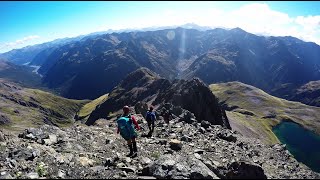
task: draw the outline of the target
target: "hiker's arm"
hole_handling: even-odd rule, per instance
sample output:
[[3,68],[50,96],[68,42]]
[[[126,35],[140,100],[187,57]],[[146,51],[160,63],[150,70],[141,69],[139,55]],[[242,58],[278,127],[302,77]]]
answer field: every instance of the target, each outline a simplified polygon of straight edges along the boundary
[[130,116],[132,117],[132,120],[135,126],[135,128],[139,130],[140,128],[137,122],[138,121],[136,121],[134,116]]
[[117,135],[119,132],[119,128],[117,128]]

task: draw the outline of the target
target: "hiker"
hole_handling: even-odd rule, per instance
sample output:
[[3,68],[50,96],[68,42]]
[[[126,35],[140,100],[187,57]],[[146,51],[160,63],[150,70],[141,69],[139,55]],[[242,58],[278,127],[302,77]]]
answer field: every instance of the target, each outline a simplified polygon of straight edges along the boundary
[[172,118],[172,114],[169,110],[165,110],[163,114],[162,115],[164,119],[165,123],[169,124],[169,122]]
[[166,110],[162,111],[162,116],[164,120],[165,124],[166,122],[168,132],[171,132],[171,129],[170,120],[174,119],[173,118],[172,112],[169,110]]
[[[123,113],[117,120],[118,127],[117,131],[117,135],[120,131],[120,134],[127,142],[130,152],[127,156],[128,157],[136,157],[137,155],[137,150],[136,139],[137,135],[136,130],[134,129],[141,130],[138,124],[133,115],[129,114],[129,108],[128,106],[124,106],[123,109]],[[133,125],[134,124],[135,125],[135,129],[134,128]]]
[[153,112],[153,107],[151,106],[150,105],[149,109],[146,114],[145,118],[148,124],[149,130],[148,136],[150,136],[151,137],[154,130],[155,123],[156,117],[154,110]]

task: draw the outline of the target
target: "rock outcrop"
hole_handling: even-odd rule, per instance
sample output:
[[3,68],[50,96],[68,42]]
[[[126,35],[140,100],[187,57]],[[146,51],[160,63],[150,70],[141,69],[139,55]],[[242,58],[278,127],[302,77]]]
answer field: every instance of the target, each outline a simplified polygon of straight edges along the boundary
[[[133,111],[141,127],[137,140],[138,152],[138,158],[125,157],[128,152],[125,140],[115,133],[116,126],[115,122],[105,120],[97,126],[74,125],[68,128],[59,128],[54,126],[46,125],[36,128],[30,128],[21,132],[19,136],[5,131],[0,131],[0,178],[72,178],[105,178],[124,178],[147,179],[164,178],[162,179],[177,178],[207,179],[228,178],[306,178],[311,179],[320,178],[319,174],[314,172],[304,165],[296,161],[293,156],[289,154],[284,145],[277,144],[272,146],[263,144],[259,140],[246,138],[239,134],[220,125],[215,125],[205,122],[196,122],[191,124],[184,121],[179,113],[168,125],[164,123],[160,117],[157,122],[153,136],[149,138],[140,136],[148,129],[145,121]],[[182,108],[182,112],[188,111]]]
[[4,115],[0,113],[0,125],[5,125],[10,123],[11,122],[10,118],[5,115]]
[[144,102],[159,108],[162,104],[168,103],[177,108],[182,108],[187,110],[194,114],[195,118],[200,121],[205,120],[213,124],[221,125],[230,129],[229,123],[224,111],[220,106],[217,99],[206,85],[198,79],[193,79],[189,81],[185,80],[176,80],[172,82],[166,79],[159,77],[158,75],[146,68],[141,68],[129,74],[109,95],[108,100],[107,100],[93,111],[88,120],[86,125],[92,125],[98,118],[107,118],[109,113],[118,111],[125,105],[135,106],[138,103]]

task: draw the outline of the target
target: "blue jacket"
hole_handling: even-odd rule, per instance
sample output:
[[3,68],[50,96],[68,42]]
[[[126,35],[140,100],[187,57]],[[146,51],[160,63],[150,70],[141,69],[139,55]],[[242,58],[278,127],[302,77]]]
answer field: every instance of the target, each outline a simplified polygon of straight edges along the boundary
[[154,111],[147,111],[146,116],[145,116],[147,121],[152,121],[153,123],[156,119],[156,116]]

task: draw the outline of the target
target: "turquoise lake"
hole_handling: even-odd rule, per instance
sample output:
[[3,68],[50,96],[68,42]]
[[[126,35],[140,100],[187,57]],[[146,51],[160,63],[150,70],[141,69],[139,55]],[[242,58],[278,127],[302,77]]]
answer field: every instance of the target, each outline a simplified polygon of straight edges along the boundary
[[320,135],[313,132],[304,128],[298,124],[291,122],[283,121],[272,129],[276,136],[277,136],[281,143],[286,144],[287,148],[292,155],[300,162],[306,165],[316,172],[320,172]]

